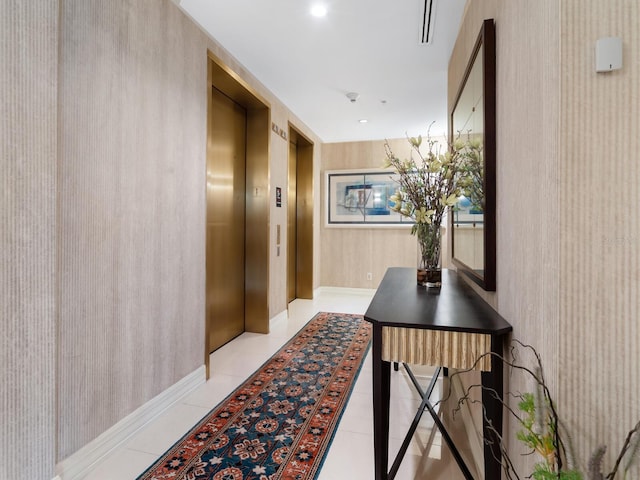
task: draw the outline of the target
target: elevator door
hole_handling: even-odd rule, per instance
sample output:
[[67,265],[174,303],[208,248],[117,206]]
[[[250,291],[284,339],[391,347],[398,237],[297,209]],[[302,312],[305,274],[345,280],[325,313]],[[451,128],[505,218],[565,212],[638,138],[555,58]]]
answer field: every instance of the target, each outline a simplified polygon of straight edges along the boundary
[[289,149],[288,178],[288,193],[287,204],[288,208],[287,221],[287,304],[296,298],[297,262],[297,145],[293,142],[289,142]]
[[313,299],[313,144],[300,135],[295,129],[290,129],[290,136],[291,140],[289,148],[288,181],[287,243],[287,301],[290,302],[296,298]]
[[207,302],[207,317],[209,336],[209,352],[215,350],[243,332],[245,321],[245,197],[246,139],[246,110],[214,87],[212,91],[213,99],[209,122],[207,170],[207,262],[206,268]]

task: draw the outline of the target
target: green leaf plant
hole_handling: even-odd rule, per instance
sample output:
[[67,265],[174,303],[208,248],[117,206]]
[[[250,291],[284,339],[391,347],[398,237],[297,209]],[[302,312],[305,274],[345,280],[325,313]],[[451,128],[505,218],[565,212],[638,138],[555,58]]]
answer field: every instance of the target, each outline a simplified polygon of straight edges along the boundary
[[[540,480],[615,480],[620,472],[622,480],[627,480],[627,474],[636,461],[640,452],[640,421],[628,433],[611,471],[607,474],[603,474],[603,464],[606,446],[602,445],[595,449],[585,468],[578,465],[574,454],[570,435],[560,420],[544,375],[541,357],[533,347],[513,339],[508,358],[492,353],[488,353],[480,356],[471,368],[450,373],[449,391],[439,403],[445,402],[452,395],[451,382],[455,376],[471,371],[485,357],[490,355],[502,362],[511,375],[520,373],[530,378],[535,387],[533,392],[506,392],[504,398],[500,398],[494,390],[475,384],[467,387],[453,410],[454,416],[465,403],[482,403],[471,396],[472,390],[477,389],[484,390],[500,402],[505,410],[510,414],[519,426],[516,437],[528,450],[530,455],[536,455],[537,462],[533,465],[533,471],[523,474],[518,471],[504,440],[500,433],[495,430],[488,419],[483,407],[483,413],[491,431],[498,441],[501,454],[502,468],[507,480],[529,479]],[[521,362],[520,350],[525,350],[533,354],[535,365],[530,368]]]

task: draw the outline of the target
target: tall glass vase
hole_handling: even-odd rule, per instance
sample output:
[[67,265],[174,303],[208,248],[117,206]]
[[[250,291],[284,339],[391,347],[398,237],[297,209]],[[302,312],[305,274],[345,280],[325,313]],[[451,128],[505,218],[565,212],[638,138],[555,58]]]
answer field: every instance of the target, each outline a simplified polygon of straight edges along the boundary
[[418,255],[417,278],[418,284],[431,288],[441,288],[441,232],[440,225],[421,223],[415,225],[415,234],[418,240]]

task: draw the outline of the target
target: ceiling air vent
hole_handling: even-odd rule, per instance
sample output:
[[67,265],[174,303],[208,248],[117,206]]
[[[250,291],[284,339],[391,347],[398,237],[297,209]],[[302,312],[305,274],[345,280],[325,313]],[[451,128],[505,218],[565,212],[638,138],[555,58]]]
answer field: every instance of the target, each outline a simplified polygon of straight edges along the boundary
[[435,4],[436,0],[423,0],[423,10],[421,30],[420,44],[429,44],[433,41],[433,36],[435,12]]

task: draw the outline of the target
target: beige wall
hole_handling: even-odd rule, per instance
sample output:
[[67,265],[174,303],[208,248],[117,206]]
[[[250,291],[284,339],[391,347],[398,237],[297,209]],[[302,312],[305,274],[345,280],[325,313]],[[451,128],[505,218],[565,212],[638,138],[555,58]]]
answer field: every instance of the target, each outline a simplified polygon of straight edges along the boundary
[[[414,267],[417,263],[417,239],[410,235],[410,227],[384,227],[374,228],[326,226],[326,172],[332,170],[357,169],[381,169],[385,159],[384,141],[366,141],[323,144],[321,182],[322,187],[321,204],[321,246],[320,285],[359,288],[376,288],[382,279],[387,268],[391,266],[403,266]],[[392,139],[390,144],[395,154],[402,158],[408,158],[410,154],[410,145],[406,139]],[[443,227],[443,243],[447,243],[446,229]],[[372,273],[372,279],[367,281],[367,273]],[[442,257],[447,258],[446,247]]]
[[[60,199],[59,396],[59,460],[67,457],[120,419],[203,364],[205,251],[204,244],[207,49],[213,52],[273,107],[271,119],[284,128],[291,121],[312,138],[316,138],[220,46],[210,39],[171,2],[62,2],[60,106],[61,110]],[[286,189],[287,142],[272,133],[270,151],[271,156],[270,197],[276,184]],[[286,309],[286,293],[279,274],[283,257],[275,257],[275,241],[271,248],[270,315]],[[274,205],[270,200],[271,214],[280,222]]]
[[158,7],[157,2],[82,2],[62,1],[60,70],[59,239],[59,334],[58,375],[59,409],[59,460],[64,459],[144,403],[203,364],[204,313],[204,196],[206,97],[206,39],[173,4]]
[[[640,3],[635,0],[614,0],[607,2],[570,0],[562,2],[559,14],[562,19],[561,68],[560,176],[560,281],[558,399],[567,419],[584,440],[581,451],[605,442],[612,451],[618,451],[628,430],[640,419],[640,330],[638,316],[640,309],[640,216],[633,211],[640,203],[640,163],[637,156],[640,148]],[[623,70],[604,74],[594,72],[594,51],[596,39],[605,36],[620,36],[623,41]],[[640,478],[640,468],[636,468],[629,478]]]
[[[63,460],[150,399],[204,364],[204,243],[207,50],[213,52],[271,105],[271,119],[284,129],[291,123],[320,149],[320,140],[214,40],[209,38],[170,1],[108,2],[66,0],[30,7],[1,4],[0,15],[2,58],[8,59],[0,75],[3,108],[1,173],[3,178],[1,295],[3,310],[1,328],[3,389],[1,398],[0,478],[52,479],[56,462]],[[270,258],[270,317],[286,309],[283,257],[276,257],[273,237]],[[270,197],[278,185],[286,191],[287,142],[272,133],[270,149]],[[279,210],[270,200],[270,217],[283,223]],[[27,465],[22,461],[27,450],[33,455]],[[315,179],[319,182],[319,159]],[[272,221],[269,234],[276,234]]]
[[[170,1],[105,2],[67,0],[27,6],[14,2],[0,6],[0,50],[7,61],[0,75],[3,108],[1,136],[3,189],[0,281],[3,395],[1,401],[0,473],[2,478],[52,478],[55,460],[61,460],[145,402],[202,364],[204,253],[204,167],[206,52],[209,48],[272,104],[272,120],[285,129],[289,121],[316,143],[316,239],[314,284],[375,288],[387,265],[415,265],[415,240],[404,230],[325,229],[320,170],[379,167],[384,154],[380,142],[320,145],[317,138],[214,41],[204,36]],[[636,0],[584,1],[471,0],[450,68],[450,89],[457,85],[482,18],[493,17],[497,20],[498,73],[498,291],[485,296],[514,326],[516,336],[540,348],[559,407],[577,436],[582,457],[600,441],[617,451],[624,433],[640,416],[637,394],[640,389],[640,333],[635,316],[639,305],[639,221],[632,208],[638,204],[640,91],[637,24],[640,13]],[[286,204],[279,210],[270,201],[270,316],[286,309],[285,256],[275,257],[275,224],[285,221]],[[594,40],[603,35],[622,35],[625,47],[625,68],[607,75],[593,72]],[[271,136],[270,188],[286,186],[286,142]],[[28,466],[18,461],[26,450],[33,454]]]
[[0,478],[17,480],[50,479],[55,475],[55,276],[57,105],[57,62],[58,2],[50,0],[38,2],[0,2],[0,57],[4,63],[0,71],[0,177],[2,184],[0,197]]
[[[606,3],[574,0],[556,1],[470,0],[449,70],[450,105],[483,18],[496,18],[497,54],[497,204],[497,292],[484,295],[514,327],[514,336],[537,347],[543,358],[547,377],[563,418],[567,421],[583,462],[600,443],[609,444],[609,469],[627,431],[640,419],[640,405],[636,399],[640,386],[640,333],[636,316],[640,302],[638,257],[639,219],[624,206],[638,205],[638,163],[640,63],[635,60],[640,42],[638,32],[639,5],[633,0],[617,0]],[[597,38],[612,35],[623,37],[625,66],[622,71],[606,74],[594,73],[594,49]],[[510,378],[512,390],[527,388],[517,376]],[[512,427],[510,447],[514,453],[519,443],[514,440]],[[514,455],[520,464],[534,460]]]

